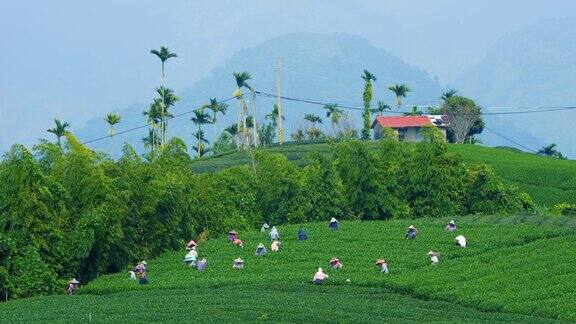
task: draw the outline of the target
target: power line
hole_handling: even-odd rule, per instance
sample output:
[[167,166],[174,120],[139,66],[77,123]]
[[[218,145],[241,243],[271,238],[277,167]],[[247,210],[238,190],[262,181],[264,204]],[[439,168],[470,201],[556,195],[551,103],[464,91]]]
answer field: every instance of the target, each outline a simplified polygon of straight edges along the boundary
[[[481,112],[480,115],[505,115],[528,114],[561,111],[572,110],[576,109],[576,106],[543,106],[541,107],[530,107],[535,110],[526,111],[497,112]],[[281,99],[292,101],[324,106],[328,104],[338,104],[338,107],[345,109],[362,111],[363,108],[346,105],[339,104],[338,102],[332,102],[310,99],[306,99],[296,98],[284,96],[280,96]],[[255,93],[267,97],[272,97],[275,95],[268,93],[259,91],[255,91]],[[393,114],[399,114],[403,112],[385,111],[382,113]],[[474,115],[472,114],[452,114],[461,116],[470,115]],[[489,109],[493,107],[483,107]],[[521,109],[527,107],[517,107]],[[517,108],[511,106],[509,108]],[[541,108],[538,110],[534,109],[536,108]],[[411,106],[409,105],[402,105],[405,106]]]
[[516,141],[491,129],[485,126],[484,129],[485,129],[494,134],[500,137],[525,149],[533,153],[538,153],[538,152]]
[[[151,126],[155,123],[151,122],[146,124],[135,127],[118,132],[112,135],[108,135],[96,138],[89,140],[83,142],[83,144],[87,144],[102,140],[134,131]],[[168,117],[165,118],[165,120],[171,120],[189,114],[193,112],[198,109],[192,109],[194,110],[185,111],[185,112]],[[231,100],[236,98],[236,96],[234,96],[217,102],[220,103],[224,103]],[[244,95],[245,94],[241,94],[240,96]]]

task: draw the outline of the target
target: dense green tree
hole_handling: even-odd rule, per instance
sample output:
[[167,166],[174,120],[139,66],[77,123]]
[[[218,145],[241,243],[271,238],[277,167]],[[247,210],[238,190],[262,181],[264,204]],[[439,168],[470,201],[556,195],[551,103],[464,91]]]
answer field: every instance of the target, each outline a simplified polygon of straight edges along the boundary
[[375,75],[364,69],[362,77],[364,81],[364,85],[363,98],[364,108],[362,116],[363,120],[363,126],[361,139],[365,140],[370,140],[371,118],[371,103],[373,94],[372,87],[372,82],[376,81]]
[[435,217],[454,216],[462,212],[461,205],[464,189],[463,185],[465,172],[465,168],[461,160],[456,156],[447,152],[447,146],[442,136],[435,127],[431,126],[425,128],[424,135],[427,141],[418,144],[401,166],[399,177],[403,199],[408,202],[414,217]]
[[465,212],[469,214],[483,213],[486,214],[509,213],[519,212],[524,210],[533,208],[533,202],[525,195],[519,193],[517,189],[503,183],[496,175],[493,169],[484,164],[478,164],[468,167],[466,175],[466,188],[464,204]]
[[233,151],[235,148],[233,135],[231,134],[226,130],[224,130],[213,144],[212,147],[212,154],[215,155],[221,154],[227,152]]
[[287,223],[285,222],[295,223],[304,222],[306,219],[306,199],[302,191],[302,187],[304,179],[301,169],[289,162],[285,155],[277,153],[270,153],[263,151],[258,151],[256,154],[256,164],[258,179],[258,201],[262,212],[267,222],[274,224]]
[[314,152],[308,158],[308,164],[303,168],[304,177],[303,192],[307,202],[306,217],[306,221],[326,221],[333,217],[340,219],[346,219],[349,215],[348,206],[344,192],[344,186],[336,169],[332,161],[322,154],[318,152]]
[[482,133],[484,127],[484,123],[481,117],[481,108],[472,100],[465,97],[453,95],[444,101],[441,106],[441,112],[445,121],[448,125],[448,129],[447,136],[448,140],[458,143],[463,143],[471,136]]
[[31,153],[24,146],[14,145],[6,154],[0,170],[0,180],[4,185],[0,187],[0,231],[9,235],[17,247],[30,246],[37,250],[54,271],[63,274],[66,266],[65,255],[68,247],[64,242],[70,215],[67,206],[70,202],[68,195],[62,186],[44,173],[40,166]]
[[395,174],[383,168],[382,161],[379,155],[370,151],[365,143],[356,141],[346,142],[336,144],[334,148],[335,164],[343,183],[348,203],[355,218],[363,220],[380,219],[388,219],[394,217],[402,217],[402,208],[395,185]]

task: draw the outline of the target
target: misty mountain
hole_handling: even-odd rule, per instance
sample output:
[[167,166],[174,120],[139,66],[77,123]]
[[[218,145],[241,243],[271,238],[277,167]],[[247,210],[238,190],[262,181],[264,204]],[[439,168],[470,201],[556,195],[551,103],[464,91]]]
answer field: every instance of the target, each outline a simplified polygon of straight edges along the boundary
[[[213,96],[221,100],[231,97],[235,89],[235,82],[232,73],[236,71],[247,71],[254,77],[249,83],[259,91],[274,93],[275,63],[281,63],[281,91],[283,96],[318,100],[326,102],[339,102],[355,108],[360,108],[362,104],[363,81],[361,77],[363,69],[367,69],[376,75],[378,79],[374,84],[374,101],[383,100],[393,106],[395,96],[386,88],[392,83],[407,83],[412,89],[405,103],[426,103],[439,97],[441,90],[440,84],[421,68],[406,63],[402,60],[383,49],[377,48],[361,37],[342,34],[331,34],[293,33],[268,40],[256,46],[243,49],[237,52],[223,65],[214,69],[209,76],[199,81],[177,94],[181,100],[171,112],[175,115],[198,108]],[[283,108],[286,119],[286,136],[292,132],[294,124],[300,122],[305,113],[313,113],[324,118],[325,114],[321,106],[283,100]],[[145,128],[113,139],[91,143],[90,147],[118,154],[123,141],[127,141],[139,150],[143,149],[141,138],[147,133]],[[118,112],[123,116],[123,121],[116,129],[121,130],[139,126],[146,122],[142,114],[154,95],[151,88],[149,101],[133,105]],[[169,135],[182,137],[191,148],[194,126],[190,120],[190,114],[169,121]],[[89,121],[86,127],[76,133],[81,140],[87,140],[106,135],[107,127],[102,118]],[[217,122],[217,131],[209,124],[205,129],[211,140],[221,129],[235,121],[238,108],[236,101],[231,99],[229,112]],[[258,109],[258,119],[261,123],[272,108],[274,99],[257,96],[256,100]],[[360,110],[349,110],[350,114],[357,120],[356,127],[360,129]]]
[[[475,67],[467,72],[455,85],[462,93],[475,99],[484,106],[513,106],[522,108],[492,108],[490,112],[511,111],[530,111],[537,107],[576,106],[576,41],[576,18],[567,18],[554,20],[545,20],[503,37],[491,48],[485,58]],[[488,118],[490,127],[533,149],[537,149],[550,143],[557,143],[560,151],[572,157],[576,156],[576,129],[573,125],[573,121],[576,117],[576,109],[542,113],[492,116]],[[500,144],[508,142],[486,132],[485,141],[489,144]]]

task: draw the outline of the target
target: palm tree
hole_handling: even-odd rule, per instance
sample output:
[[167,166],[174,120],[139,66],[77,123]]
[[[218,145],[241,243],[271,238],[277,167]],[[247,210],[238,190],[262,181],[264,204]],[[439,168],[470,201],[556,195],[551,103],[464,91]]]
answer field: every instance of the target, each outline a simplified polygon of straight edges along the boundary
[[556,149],[557,144],[553,143],[540,149],[537,153],[539,155],[543,155],[563,159],[565,158],[562,153],[557,150]]
[[411,91],[409,87],[407,85],[403,84],[396,84],[388,87],[389,90],[395,93],[396,97],[397,105],[397,110],[399,110],[402,105],[402,97],[406,97],[407,93]]
[[199,108],[194,111],[194,115],[191,119],[191,120],[194,124],[198,126],[199,131],[201,131],[201,129],[202,125],[209,124],[213,123],[213,120],[211,119],[209,114],[204,111],[204,108]]
[[200,129],[198,129],[198,131],[192,134],[197,140],[197,145],[192,147],[197,153],[198,157],[202,157],[203,155],[209,151],[209,149],[205,146],[210,143],[209,142],[204,136],[204,132]]
[[450,98],[454,96],[458,91],[454,89],[450,89],[446,91],[441,95],[441,100],[444,101],[445,101]]
[[384,111],[389,110],[391,110],[391,107],[387,104],[386,104],[382,101],[378,101],[377,106],[377,108],[372,109],[372,113],[377,113],[378,117],[382,115]]
[[[237,87],[236,91],[234,92],[234,96],[237,97],[242,107],[242,115],[243,125],[242,129],[244,133],[244,144],[247,148],[248,142],[248,136],[246,124],[246,119],[248,115],[248,108],[245,100],[241,92],[241,88],[246,88],[251,92],[251,96],[253,104],[254,112],[254,127],[257,128],[256,123],[256,115],[255,96],[253,88],[249,85],[247,81],[251,79],[250,73],[243,71],[245,72],[233,72]],[[254,141],[256,147],[257,145],[257,130],[254,135]],[[238,123],[238,127],[240,130],[240,120]]]
[[364,126],[362,132],[362,139],[367,141],[370,137],[370,119],[371,111],[370,107],[372,98],[372,82],[377,80],[376,79],[375,75],[364,69],[362,77],[364,81],[364,89],[363,94],[364,110],[362,115],[363,121]]
[[312,126],[305,132],[307,133],[310,140],[314,140],[318,139],[321,135],[321,133],[318,128],[317,130],[316,123],[322,123],[322,119],[318,116],[311,114],[305,114],[304,119],[310,122]]
[[340,120],[342,116],[343,112],[343,110],[339,108],[337,104],[328,104],[323,106],[326,111],[326,117],[329,118],[331,123],[332,129],[334,136],[336,136],[336,126]]
[[160,145],[159,139],[157,135],[155,134],[155,130],[151,128],[148,131],[148,136],[144,137],[142,137],[142,142],[144,143],[144,147],[146,148],[150,148],[153,150]]
[[304,117],[305,120],[309,121],[312,125],[313,128],[316,128],[316,123],[322,123],[322,119],[318,116],[311,114],[306,114]]
[[213,112],[212,120],[214,125],[214,136],[216,136],[216,129],[217,113],[222,113],[220,114],[225,115],[229,107],[226,103],[221,103],[215,98],[211,98],[210,100],[210,104],[205,107],[209,109]]
[[[278,127],[279,117],[279,110],[277,104],[273,104],[273,108],[270,114],[265,115],[265,119],[270,119],[272,124],[274,128]],[[282,120],[285,120],[285,118],[286,117],[282,116]]]
[[239,137],[239,132],[238,125],[235,123],[225,128],[225,131],[229,133],[233,138],[236,143],[237,149],[239,149],[239,140],[238,135]]
[[403,116],[420,116],[424,113],[422,111],[418,110],[418,107],[414,105],[411,111],[403,113]]
[[156,97],[150,105],[148,111],[144,111],[142,115],[147,116],[147,121],[150,126],[149,136],[150,140],[149,140],[148,144],[153,151],[156,147],[156,143],[160,143],[160,138],[158,135],[158,127],[162,120],[162,100]]
[[163,46],[161,46],[159,51],[154,49],[151,50],[150,53],[156,55],[161,61],[161,68],[162,76],[161,85],[165,84],[164,83],[165,73],[165,62],[169,59],[175,57],[177,57],[177,54],[170,52],[168,48]]
[[60,148],[61,146],[61,137],[68,133],[68,132],[67,128],[71,125],[67,122],[63,122],[63,123],[58,119],[54,119],[55,125],[55,127],[47,130],[47,132],[49,132],[53,134],[57,137],[57,143]]
[[162,116],[160,128],[161,136],[161,142],[163,146],[166,143],[167,119],[173,117],[169,112],[169,108],[173,106],[179,99],[174,93],[172,89],[166,88],[161,86],[156,89],[157,94],[158,94],[162,104],[161,114]]
[[119,115],[112,113],[108,113],[105,119],[105,120],[109,125],[109,133],[110,137],[113,137],[114,135],[114,131],[113,126],[119,123],[120,123],[121,118]]

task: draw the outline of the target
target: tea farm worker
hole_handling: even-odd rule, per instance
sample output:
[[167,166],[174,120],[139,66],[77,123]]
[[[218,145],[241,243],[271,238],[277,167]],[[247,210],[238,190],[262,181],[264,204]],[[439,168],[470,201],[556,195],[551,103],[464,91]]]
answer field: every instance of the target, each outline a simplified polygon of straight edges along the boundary
[[458,235],[455,239],[455,244],[458,246],[462,247],[466,247],[467,242],[466,238],[462,235]]
[[75,294],[77,289],[78,285],[80,282],[74,278],[70,280],[68,284],[68,292],[70,295]]
[[280,248],[281,243],[280,241],[276,241],[276,240],[272,242],[271,247],[271,251],[274,252],[278,252],[279,250],[279,246]]
[[231,230],[228,234],[228,241],[233,242],[237,237],[237,232],[235,230]]
[[267,253],[265,246],[261,243],[257,246],[255,254],[259,256],[262,256]]
[[196,247],[197,245],[197,243],[193,240],[191,240],[187,243],[186,248],[187,250],[191,250],[193,248],[191,247]]
[[200,260],[199,259],[197,266],[197,270],[202,271],[204,271],[207,265],[207,262],[205,258],[204,258]]
[[242,248],[243,248],[243,241],[237,238],[232,242],[235,246]]
[[270,239],[271,241],[278,240],[279,238],[279,234],[277,229],[274,225],[270,231]]
[[138,263],[134,269],[134,272],[138,274],[142,272],[146,271],[146,267],[147,263],[146,261],[142,261]]
[[233,267],[235,269],[242,269],[243,267],[244,262],[239,256],[238,258],[234,260],[232,268]]
[[338,220],[335,219],[337,218],[332,217],[328,226],[329,226],[329,228],[333,230],[337,230],[339,225],[338,224]]
[[136,273],[133,271],[128,271],[130,281],[131,280],[135,280],[137,279],[136,277]]
[[192,267],[196,265],[198,254],[196,250],[196,247],[192,247],[192,248],[187,254],[184,259],[184,261],[187,265]]
[[435,265],[439,263],[439,261],[438,256],[441,255],[437,252],[431,251],[429,251],[427,255],[429,256],[431,261],[432,265]]
[[452,220],[446,225],[445,230],[449,232],[452,232],[456,230],[456,226],[454,220]]
[[333,269],[339,269],[343,266],[339,259],[334,257],[329,261],[330,268],[331,267]]
[[380,259],[376,261],[376,265],[380,268],[381,273],[389,274],[388,266],[386,260],[382,259]]
[[415,239],[418,231],[417,230],[413,225],[410,225],[407,230],[406,235],[405,234],[406,239],[411,240]]
[[149,283],[147,278],[147,274],[144,270],[143,272],[139,273],[140,279],[139,277],[139,282],[141,285],[145,285]]
[[319,285],[323,283],[325,279],[329,278],[328,277],[328,275],[324,273],[323,274],[323,269],[320,267],[313,277],[313,283],[317,285]]
[[266,223],[264,223],[261,228],[261,232],[266,232],[269,228],[270,230],[270,226]]
[[305,231],[303,230],[305,229],[300,228],[299,230],[298,228],[297,235],[297,239],[301,241],[305,240],[307,239],[307,235]]

